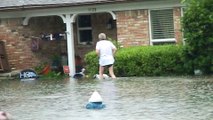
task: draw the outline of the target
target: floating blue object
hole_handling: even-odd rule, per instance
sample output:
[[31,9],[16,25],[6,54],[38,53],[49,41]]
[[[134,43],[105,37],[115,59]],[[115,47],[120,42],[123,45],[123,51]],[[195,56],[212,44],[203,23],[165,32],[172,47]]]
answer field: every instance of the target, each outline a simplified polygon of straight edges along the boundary
[[19,78],[22,80],[34,80],[38,78],[38,76],[34,70],[30,69],[24,69],[26,70],[22,70],[19,75]]
[[102,109],[106,107],[105,104],[104,104],[101,102],[89,102],[86,106],[87,109]]

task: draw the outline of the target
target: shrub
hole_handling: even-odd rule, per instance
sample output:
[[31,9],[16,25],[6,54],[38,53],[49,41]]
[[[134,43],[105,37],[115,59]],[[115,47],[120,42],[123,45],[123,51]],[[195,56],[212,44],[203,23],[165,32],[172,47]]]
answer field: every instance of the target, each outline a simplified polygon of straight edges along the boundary
[[85,56],[85,60],[84,60],[86,63],[86,73],[90,76],[94,75],[98,73],[98,68],[99,64],[98,61],[98,57],[95,52],[96,51],[94,51],[87,53]]
[[[115,58],[116,61],[114,65],[115,74],[118,76],[150,76],[169,75],[174,75],[183,74],[186,72],[183,68],[183,62],[181,57],[182,53],[182,46],[166,45],[162,46],[141,46],[135,47],[123,48],[117,51]],[[98,73],[98,58],[94,51],[89,53],[88,53],[85,58],[86,64],[87,64],[86,68],[90,76]]]
[[187,7],[182,21],[183,25],[184,36],[186,39],[186,44],[184,52],[185,64],[186,62],[185,67],[188,68],[187,71],[192,73],[196,69],[200,69],[204,73],[208,74],[213,73],[213,31],[212,33],[213,27],[213,0],[186,0],[188,6]]

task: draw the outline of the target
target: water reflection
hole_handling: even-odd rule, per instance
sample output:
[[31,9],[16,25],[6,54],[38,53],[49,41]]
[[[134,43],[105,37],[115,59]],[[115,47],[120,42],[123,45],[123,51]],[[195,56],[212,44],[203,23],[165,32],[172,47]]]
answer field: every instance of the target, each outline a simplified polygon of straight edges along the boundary
[[[213,116],[213,83],[212,77],[143,77],[141,78],[120,78],[117,80],[76,80],[72,79],[58,80],[28,81],[21,82],[17,80],[13,81],[0,81],[0,110],[5,110],[12,114],[16,120],[71,120],[69,119],[78,120],[138,120],[140,119],[149,120],[210,120]],[[94,90],[98,90],[102,97],[106,106],[106,108],[102,110],[88,110],[84,108],[90,96]]]

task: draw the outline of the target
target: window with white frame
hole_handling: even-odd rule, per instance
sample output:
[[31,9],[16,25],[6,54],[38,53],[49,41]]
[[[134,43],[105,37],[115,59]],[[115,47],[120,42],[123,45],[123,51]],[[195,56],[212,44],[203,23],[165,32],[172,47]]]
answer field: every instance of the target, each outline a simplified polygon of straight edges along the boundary
[[150,10],[150,27],[151,37],[150,35],[151,40],[151,44],[153,45],[158,44],[171,43],[175,43],[174,25],[173,13],[173,9],[165,9],[161,10]]
[[78,29],[77,27],[78,31],[78,40],[79,44],[91,44],[92,40],[92,32],[91,19],[91,15],[79,15],[78,18]]

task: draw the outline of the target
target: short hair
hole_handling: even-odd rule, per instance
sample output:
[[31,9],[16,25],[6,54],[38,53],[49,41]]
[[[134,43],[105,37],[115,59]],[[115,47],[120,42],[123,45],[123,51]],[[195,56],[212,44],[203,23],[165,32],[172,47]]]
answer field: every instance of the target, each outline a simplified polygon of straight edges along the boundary
[[100,33],[98,36],[99,40],[105,40],[106,39],[106,35],[104,33]]

